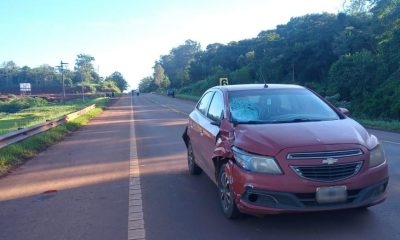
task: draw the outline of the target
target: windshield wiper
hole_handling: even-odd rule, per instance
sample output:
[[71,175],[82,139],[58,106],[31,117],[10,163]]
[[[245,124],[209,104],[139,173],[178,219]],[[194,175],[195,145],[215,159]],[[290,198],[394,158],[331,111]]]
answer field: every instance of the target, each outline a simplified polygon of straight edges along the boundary
[[270,121],[273,123],[290,123],[307,122],[311,122],[322,121],[321,119],[317,119],[301,118],[294,118],[296,119],[282,120]]
[[244,121],[240,121],[234,120],[236,121],[232,121],[232,123],[237,124],[262,124],[271,123],[271,121],[255,120]]

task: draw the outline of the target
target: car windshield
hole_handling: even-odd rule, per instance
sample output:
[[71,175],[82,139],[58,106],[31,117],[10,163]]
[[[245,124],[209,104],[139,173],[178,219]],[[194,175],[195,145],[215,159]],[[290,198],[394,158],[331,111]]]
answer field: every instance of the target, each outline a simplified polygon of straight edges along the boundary
[[312,122],[317,121],[337,120],[340,117],[328,105],[317,96],[310,91],[305,89],[262,89],[260,90],[247,90],[233,91],[229,93],[229,103],[232,122],[239,123],[255,124],[274,123]]

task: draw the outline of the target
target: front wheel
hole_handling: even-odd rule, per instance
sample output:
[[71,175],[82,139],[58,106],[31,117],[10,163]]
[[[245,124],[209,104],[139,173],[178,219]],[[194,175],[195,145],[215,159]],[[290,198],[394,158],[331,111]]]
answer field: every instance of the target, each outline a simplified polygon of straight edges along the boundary
[[187,152],[188,170],[190,175],[197,175],[201,174],[202,170],[196,163],[195,160],[193,152],[193,150],[192,146],[190,142],[188,142],[187,151]]
[[218,177],[218,185],[219,195],[220,205],[223,212],[225,216],[229,219],[233,219],[238,218],[241,214],[238,209],[235,202],[233,194],[231,190],[230,180],[228,175],[226,171],[226,164],[225,164],[221,166]]

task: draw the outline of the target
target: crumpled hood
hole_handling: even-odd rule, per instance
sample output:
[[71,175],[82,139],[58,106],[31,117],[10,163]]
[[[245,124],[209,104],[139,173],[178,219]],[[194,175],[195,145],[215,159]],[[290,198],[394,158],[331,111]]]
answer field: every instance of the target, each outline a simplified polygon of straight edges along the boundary
[[286,148],[331,144],[359,144],[371,149],[378,144],[376,137],[371,137],[363,127],[355,121],[349,118],[339,120],[315,122],[292,123],[272,124],[240,124],[236,126],[234,131],[235,135],[234,145],[246,151],[265,155],[274,156],[282,150]]

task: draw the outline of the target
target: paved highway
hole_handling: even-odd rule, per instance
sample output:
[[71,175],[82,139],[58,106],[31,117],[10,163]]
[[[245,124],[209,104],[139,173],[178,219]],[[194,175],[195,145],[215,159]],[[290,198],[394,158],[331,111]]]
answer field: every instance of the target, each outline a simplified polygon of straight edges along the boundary
[[[185,146],[181,138],[187,119],[187,115],[194,107],[195,103],[151,94],[143,94],[133,97],[133,120],[130,113],[131,105],[130,98],[126,97],[117,102],[114,107],[82,129],[68,137],[62,142],[50,148],[5,178],[0,179],[0,239],[126,239],[130,238],[163,239],[341,239],[400,239],[400,219],[398,215],[400,208],[400,134],[370,130],[382,140],[390,166],[389,198],[382,204],[363,211],[357,210],[303,214],[272,215],[261,218],[249,216],[235,221],[225,219],[219,209],[217,190],[213,183],[203,174],[199,176],[189,176],[187,172]],[[54,192],[42,193],[49,190],[58,190]]]
[[11,174],[0,179],[0,240],[42,240],[107,239],[111,240],[128,239],[127,223],[128,219],[128,205],[129,177],[131,108],[129,97],[120,100],[100,116],[91,121],[89,125],[68,136],[61,142],[51,147],[26,163]]

